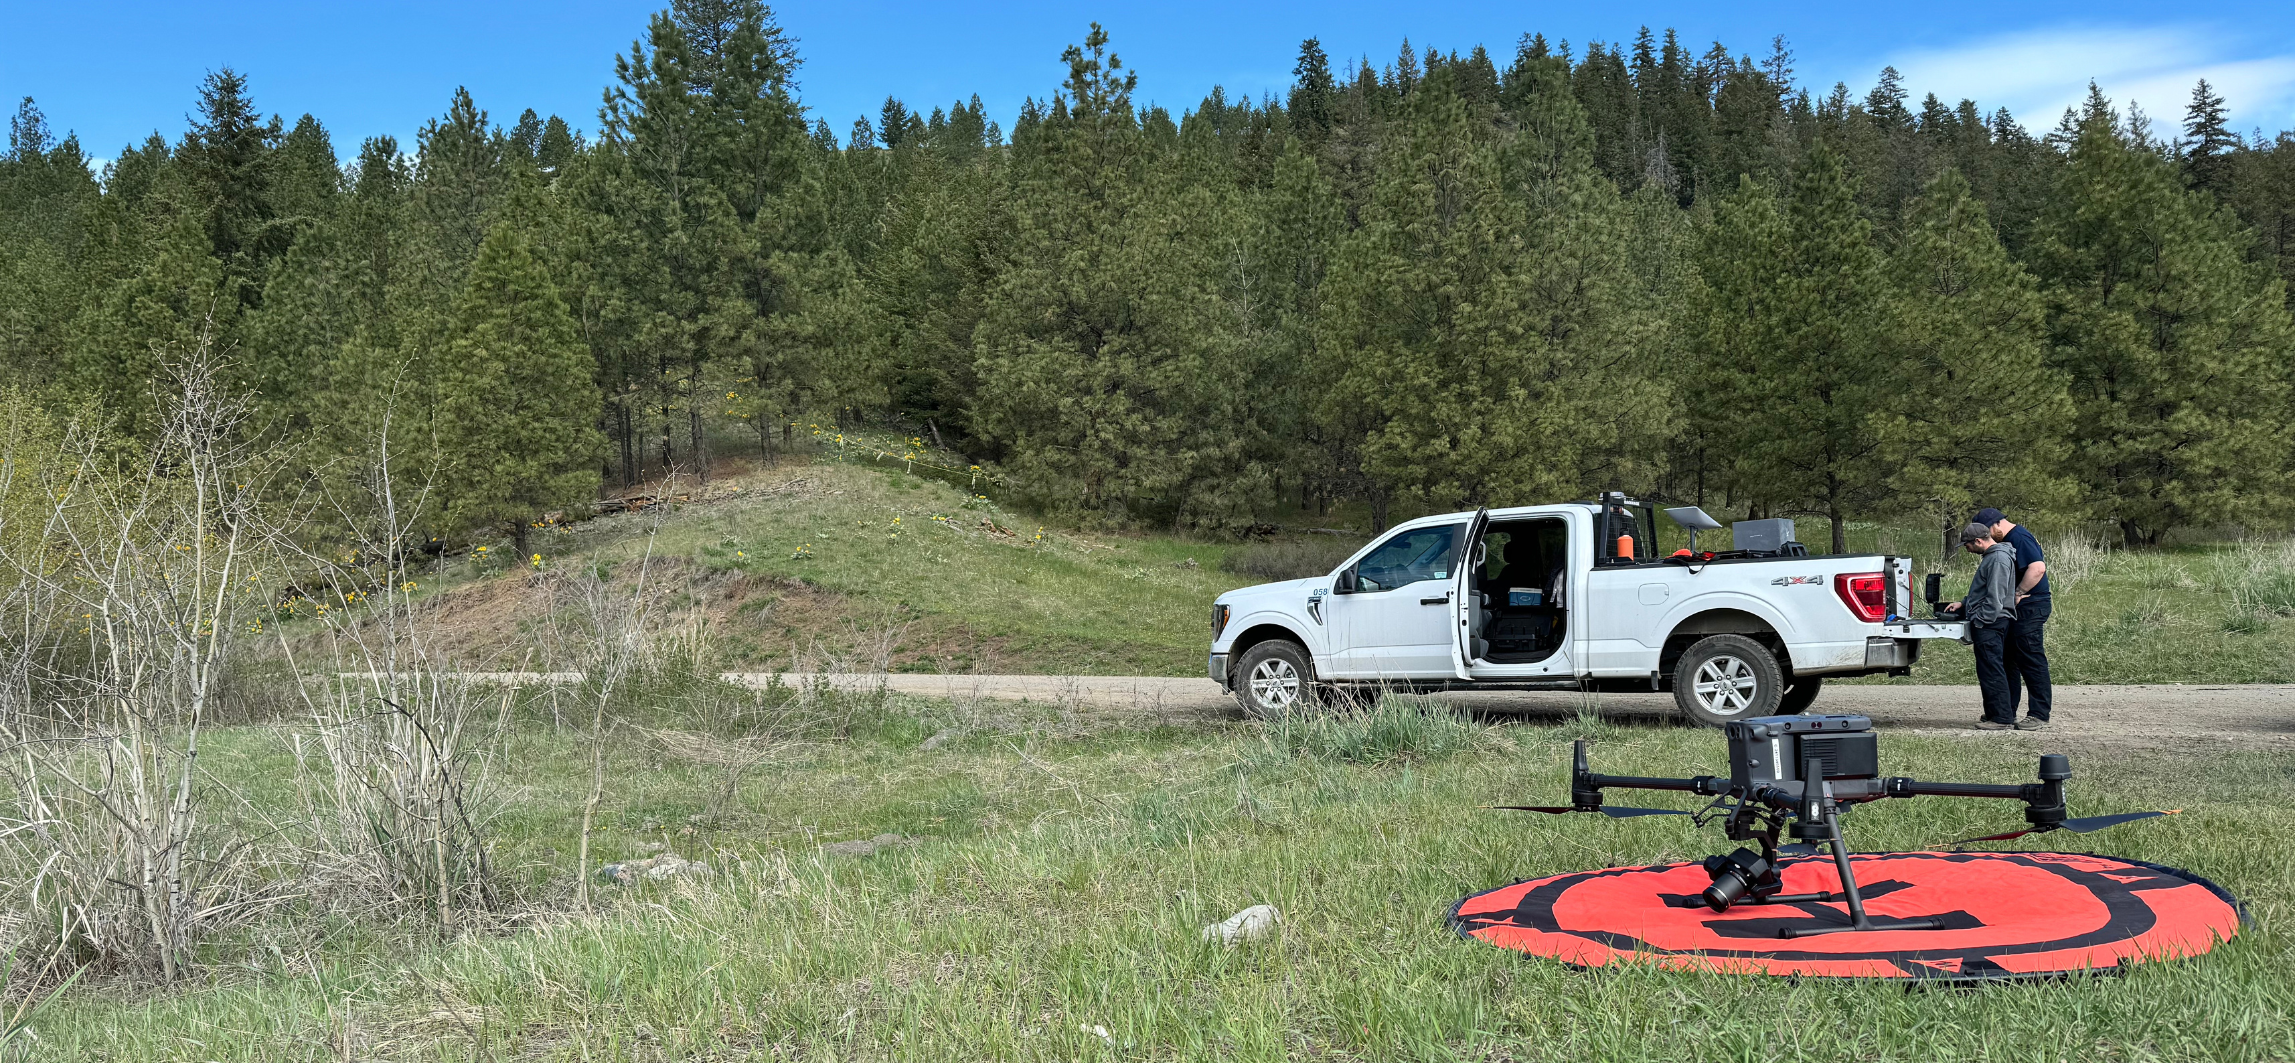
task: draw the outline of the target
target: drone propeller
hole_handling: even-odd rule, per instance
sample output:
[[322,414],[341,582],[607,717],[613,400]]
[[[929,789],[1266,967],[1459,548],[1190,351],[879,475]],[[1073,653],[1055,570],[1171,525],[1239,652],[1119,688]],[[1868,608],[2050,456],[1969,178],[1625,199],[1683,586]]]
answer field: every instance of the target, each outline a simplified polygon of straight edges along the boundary
[[2128,822],[2177,814],[2181,809],[2117,814],[2065,820],[2053,826],[2036,826],[2014,831],[1962,840],[1948,843],[1955,846],[1990,841],[2002,841],[2059,828],[2082,834],[2089,833]]
[[1613,818],[1629,818],[1654,815],[1692,815],[1693,813],[1680,810],[1605,806],[1591,809],[1583,809],[1567,806],[1481,806],[1497,810],[1511,810],[1558,814],[1582,811],[1597,811]]

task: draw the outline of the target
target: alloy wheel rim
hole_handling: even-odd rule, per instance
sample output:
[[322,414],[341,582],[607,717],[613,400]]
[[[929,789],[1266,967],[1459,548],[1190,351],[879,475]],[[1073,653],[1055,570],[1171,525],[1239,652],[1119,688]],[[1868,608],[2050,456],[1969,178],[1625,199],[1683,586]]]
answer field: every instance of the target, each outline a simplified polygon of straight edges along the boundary
[[1248,682],[1254,699],[1262,707],[1277,709],[1287,708],[1298,700],[1300,683],[1299,673],[1289,661],[1278,658],[1270,658],[1257,663]]
[[1703,708],[1716,716],[1732,716],[1743,712],[1751,707],[1758,684],[1757,676],[1746,661],[1732,655],[1719,655],[1702,663],[1698,669],[1694,686],[1696,697]]

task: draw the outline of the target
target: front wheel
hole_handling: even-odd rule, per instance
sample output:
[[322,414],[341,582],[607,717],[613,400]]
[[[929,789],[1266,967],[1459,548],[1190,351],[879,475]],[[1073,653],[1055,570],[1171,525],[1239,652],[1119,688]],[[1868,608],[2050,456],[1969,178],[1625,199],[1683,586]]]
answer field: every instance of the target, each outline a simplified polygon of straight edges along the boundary
[[1691,720],[1710,727],[1720,727],[1733,720],[1776,714],[1783,690],[1782,669],[1767,647],[1742,635],[1725,634],[1708,637],[1692,645],[1678,661],[1672,681],[1677,707]]
[[1278,639],[1259,643],[1246,652],[1236,666],[1234,685],[1235,694],[1245,714],[1257,720],[1280,717],[1301,707],[1312,695],[1312,668],[1305,648],[1295,643]]

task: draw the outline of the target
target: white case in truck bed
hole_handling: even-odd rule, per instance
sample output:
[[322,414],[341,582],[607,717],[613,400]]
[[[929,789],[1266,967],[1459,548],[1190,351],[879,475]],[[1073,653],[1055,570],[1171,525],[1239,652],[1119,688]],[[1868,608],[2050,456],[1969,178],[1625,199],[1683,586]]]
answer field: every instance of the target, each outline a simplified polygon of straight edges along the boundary
[[1427,516],[1397,526],[1324,576],[1237,589],[1216,599],[1209,671],[1255,715],[1284,711],[1321,689],[1357,685],[1403,689],[1560,688],[1673,692],[1682,711],[1703,723],[1806,710],[1825,677],[1905,673],[1927,639],[1962,637],[1961,621],[1912,618],[1909,559],[1877,555],[1647,558],[1655,520],[1640,503],[1614,496],[1607,503],[1574,503]]

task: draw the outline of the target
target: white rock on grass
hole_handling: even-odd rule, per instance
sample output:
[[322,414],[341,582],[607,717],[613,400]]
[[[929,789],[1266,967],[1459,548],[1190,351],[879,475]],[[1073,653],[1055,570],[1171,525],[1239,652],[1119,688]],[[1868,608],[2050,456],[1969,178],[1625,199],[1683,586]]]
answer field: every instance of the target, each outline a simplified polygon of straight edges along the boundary
[[599,875],[623,886],[632,886],[641,881],[663,881],[678,877],[699,877],[711,874],[712,870],[707,864],[687,860],[671,852],[654,857],[608,864],[600,868]]
[[1281,913],[1272,905],[1261,904],[1246,908],[1228,919],[1204,928],[1202,938],[1231,946],[1240,942],[1257,940],[1271,934],[1282,921]]
[[896,833],[886,832],[869,839],[840,842],[824,845],[821,850],[828,855],[862,857],[874,855],[880,850],[914,844],[918,839],[905,837]]

